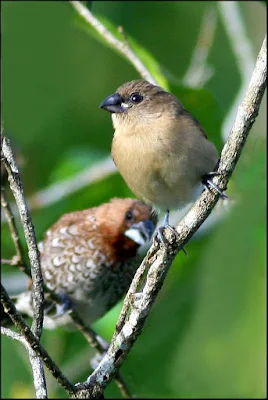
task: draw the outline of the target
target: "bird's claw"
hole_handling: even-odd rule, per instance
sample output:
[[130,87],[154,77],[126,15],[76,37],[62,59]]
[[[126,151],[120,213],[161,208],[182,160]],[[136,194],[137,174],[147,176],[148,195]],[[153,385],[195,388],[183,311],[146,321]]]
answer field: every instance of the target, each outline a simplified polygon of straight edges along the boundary
[[51,317],[54,319],[58,318],[67,313],[69,313],[72,311],[73,307],[73,305],[69,296],[66,294],[62,292],[57,294],[60,297],[61,303],[56,303],[56,311],[54,315]]
[[[163,225],[157,229],[154,235],[154,241],[155,239],[159,242],[166,248],[167,248],[167,241],[164,236],[163,234],[163,230],[167,228],[171,230],[174,235],[175,235],[176,239],[178,238],[178,234],[175,228],[170,225],[169,222],[169,210],[167,210],[167,211],[164,218]],[[188,254],[184,247],[181,248],[185,255],[188,256]]]
[[93,369],[95,370],[99,364],[101,360],[106,353],[109,347],[109,343],[104,340],[103,338],[98,335],[96,337],[97,339],[101,344],[104,350],[104,352],[100,354],[101,353],[96,353],[90,360],[90,364],[92,368]]
[[203,177],[202,182],[205,188],[209,190],[212,188],[218,193],[219,193],[221,199],[228,199],[228,196],[224,194],[223,190],[221,189],[208,178],[213,177],[218,175],[222,175],[218,172],[213,172],[215,171],[208,173]]

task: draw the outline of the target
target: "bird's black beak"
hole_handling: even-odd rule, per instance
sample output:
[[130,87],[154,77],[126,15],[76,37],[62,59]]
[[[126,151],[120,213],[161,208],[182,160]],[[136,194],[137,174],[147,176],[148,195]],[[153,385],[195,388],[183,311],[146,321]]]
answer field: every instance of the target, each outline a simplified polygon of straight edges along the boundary
[[146,219],[148,220],[138,222],[138,223],[132,225],[124,234],[129,238],[141,246],[143,245],[150,240],[153,233],[155,229],[156,225],[151,219]]
[[126,107],[122,107],[123,99],[118,93],[114,93],[103,100],[99,107],[104,109],[112,113],[122,113],[126,111]]

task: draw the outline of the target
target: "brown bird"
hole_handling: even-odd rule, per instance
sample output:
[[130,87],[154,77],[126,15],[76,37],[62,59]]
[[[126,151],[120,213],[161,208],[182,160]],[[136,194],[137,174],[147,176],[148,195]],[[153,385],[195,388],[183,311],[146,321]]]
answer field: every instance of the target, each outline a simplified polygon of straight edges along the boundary
[[[138,250],[145,242],[151,238],[157,222],[157,218],[151,207],[137,200],[115,198],[110,201],[97,207],[65,214],[46,232],[44,239],[39,245],[43,278],[48,287],[58,293],[68,297],[75,308],[86,323],[90,324],[102,316],[116,304],[127,291],[139,264]],[[45,317],[44,326],[51,329],[59,325],[65,325],[71,322],[69,315],[60,313],[53,318]],[[31,314],[31,308],[29,304],[31,300],[30,292],[26,292],[18,296],[16,306],[22,313]]]
[[148,203],[167,210],[164,226],[169,226],[169,209],[177,209],[185,205],[194,199],[198,189],[202,183],[208,187],[211,186],[220,193],[221,197],[226,197],[209,178],[218,161],[218,153],[213,143],[209,141],[205,132],[198,122],[183,106],[175,96],[161,88],[143,80],[134,80],[126,83],[119,87],[116,92],[108,97],[101,103],[100,107],[112,113],[112,119],[114,130],[112,145],[112,157],[122,176],[130,188],[137,197]]

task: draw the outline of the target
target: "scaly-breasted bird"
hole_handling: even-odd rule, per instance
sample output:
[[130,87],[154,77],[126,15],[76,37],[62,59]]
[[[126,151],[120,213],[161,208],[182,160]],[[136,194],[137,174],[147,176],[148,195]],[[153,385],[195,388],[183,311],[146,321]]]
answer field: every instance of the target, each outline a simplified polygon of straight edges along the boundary
[[[110,201],[97,207],[65,214],[46,232],[44,239],[39,245],[43,278],[48,287],[57,293],[67,295],[75,308],[86,323],[90,324],[102,316],[116,304],[127,291],[139,264],[138,248],[151,238],[157,222],[157,218],[151,207],[138,200],[115,198]],[[60,325],[70,324],[70,317],[67,313],[54,318],[44,317],[44,327],[51,328]],[[29,292],[19,295],[16,303],[17,309],[24,313],[29,314],[31,297]]]
[[225,197],[209,178],[209,174],[214,170],[218,160],[218,153],[213,143],[209,141],[205,132],[198,122],[183,106],[175,96],[159,87],[142,80],[134,80],[126,83],[119,87],[116,92],[108,97],[99,106],[111,113],[114,130],[112,145],[112,157],[126,183],[136,196],[148,203],[167,210],[165,221],[165,226],[169,225],[168,217],[170,209],[178,209],[192,201],[202,183],[207,186],[211,186]]

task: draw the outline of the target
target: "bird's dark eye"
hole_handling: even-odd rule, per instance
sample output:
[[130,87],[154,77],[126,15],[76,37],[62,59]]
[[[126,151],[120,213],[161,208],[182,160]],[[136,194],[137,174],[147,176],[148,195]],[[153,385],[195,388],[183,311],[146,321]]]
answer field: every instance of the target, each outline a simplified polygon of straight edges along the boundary
[[125,220],[129,222],[134,222],[135,220],[135,216],[132,210],[128,210],[125,215]]
[[130,97],[130,101],[134,103],[134,104],[138,104],[139,103],[143,100],[143,96],[141,94],[137,93],[132,93]]

